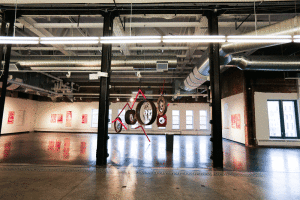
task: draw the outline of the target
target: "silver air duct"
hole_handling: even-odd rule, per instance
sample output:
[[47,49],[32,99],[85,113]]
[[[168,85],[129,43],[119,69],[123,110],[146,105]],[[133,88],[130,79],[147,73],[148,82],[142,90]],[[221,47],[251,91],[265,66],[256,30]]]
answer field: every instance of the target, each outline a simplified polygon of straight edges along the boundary
[[[276,24],[245,34],[246,35],[291,35],[300,33],[300,16],[293,17],[294,18],[280,22]],[[277,44],[260,43],[256,44],[252,43],[228,43],[222,45],[220,51],[220,65],[227,65],[232,59],[230,54],[253,50],[265,47],[279,45]],[[208,49],[203,55],[200,60],[197,67],[194,68],[193,72],[190,73],[188,77],[184,80],[182,84],[183,84],[182,89],[187,91],[191,91],[199,87],[203,82],[196,83],[191,80],[191,77],[196,75],[195,71],[197,71],[207,79],[209,74],[209,67]],[[194,83],[196,84],[191,84],[191,82]],[[271,70],[270,68],[267,70]]]
[[[11,58],[11,62],[16,63],[17,66],[26,67],[55,67],[59,66],[64,67],[101,67],[101,57],[90,57],[86,56],[66,57],[55,56],[51,57],[27,56],[21,56],[19,57],[15,57]],[[168,65],[173,67],[177,67],[177,57],[153,57],[144,59],[144,57],[140,59],[138,58],[130,58],[126,57],[126,58],[121,60],[120,58],[116,59],[112,58],[111,66],[129,66],[138,67],[136,66],[156,67],[157,61],[168,61]]]
[[242,57],[232,57],[232,60],[227,64],[236,66],[242,70],[254,70],[273,71],[300,71],[300,58],[298,57],[293,57],[273,56],[254,56],[246,57],[240,56]]

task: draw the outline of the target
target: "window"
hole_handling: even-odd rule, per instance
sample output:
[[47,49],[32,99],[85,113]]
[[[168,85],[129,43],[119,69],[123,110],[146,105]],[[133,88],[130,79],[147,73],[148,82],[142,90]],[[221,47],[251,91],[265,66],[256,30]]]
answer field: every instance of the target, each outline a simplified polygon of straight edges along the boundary
[[137,120],[136,123],[132,125],[131,124],[131,129],[134,129],[139,126],[139,124]]
[[180,121],[179,110],[172,110],[172,129],[179,129],[180,127],[180,123],[179,123]]
[[152,129],[152,124],[150,125],[145,125],[145,128],[148,129]]
[[112,109],[109,109],[109,115],[108,124],[108,128],[111,128],[111,123],[112,119],[111,121],[112,117]]
[[267,103],[268,109],[269,127],[269,131],[270,137],[277,138],[299,138],[299,132],[296,130],[299,130],[299,125],[297,120],[295,119],[298,119],[298,115],[297,110],[296,101],[292,100],[268,100]]
[[199,114],[200,113],[199,117],[200,115],[200,129],[208,129],[207,124],[207,111],[205,110],[200,110]]
[[193,111],[191,110],[186,110],[186,129],[193,129]]
[[91,123],[91,127],[97,128],[98,126],[98,109],[92,109],[92,116]]
[[[98,109],[92,109],[92,114],[91,127],[96,128],[98,127],[98,111],[99,113]],[[111,123],[112,113],[112,109],[109,109],[109,115],[108,119],[109,117],[108,122],[108,128],[111,128]]]

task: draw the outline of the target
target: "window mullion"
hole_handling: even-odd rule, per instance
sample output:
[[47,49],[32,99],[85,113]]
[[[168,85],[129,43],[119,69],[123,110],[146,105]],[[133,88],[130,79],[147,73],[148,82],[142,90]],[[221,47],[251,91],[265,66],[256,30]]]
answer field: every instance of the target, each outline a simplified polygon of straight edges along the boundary
[[298,105],[297,107],[298,103],[295,99],[294,103],[295,113],[296,128],[297,130],[296,129],[297,133],[297,138],[300,138],[299,125],[299,120],[298,109]]
[[285,127],[284,120],[283,105],[283,101],[281,100],[277,100],[279,101],[279,105],[280,119],[281,130],[281,134],[282,138],[285,138]]

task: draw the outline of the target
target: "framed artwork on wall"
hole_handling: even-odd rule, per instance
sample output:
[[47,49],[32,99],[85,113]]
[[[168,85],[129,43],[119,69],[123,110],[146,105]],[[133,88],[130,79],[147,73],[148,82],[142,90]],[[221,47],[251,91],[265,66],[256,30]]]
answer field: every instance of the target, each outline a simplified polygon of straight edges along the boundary
[[57,123],[63,123],[63,114],[57,114]]
[[231,128],[236,129],[241,129],[241,121],[240,114],[234,114],[232,115],[231,116]]
[[51,123],[56,123],[56,119],[57,115],[55,114],[51,114],[50,124]]
[[9,111],[8,114],[8,122],[6,123],[10,124],[13,124],[14,122],[15,112],[13,111]]
[[241,129],[241,123],[240,114],[236,114],[236,127],[237,129]]
[[82,114],[82,124],[87,124],[87,120],[88,116],[87,114]]
[[72,117],[72,111],[67,111],[66,114],[66,125],[64,126],[68,127],[71,127]]

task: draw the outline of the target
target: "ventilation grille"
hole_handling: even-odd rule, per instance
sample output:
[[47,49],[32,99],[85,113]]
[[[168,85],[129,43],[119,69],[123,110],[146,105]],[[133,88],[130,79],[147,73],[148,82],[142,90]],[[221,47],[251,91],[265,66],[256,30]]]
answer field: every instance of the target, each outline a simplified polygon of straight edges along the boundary
[[164,71],[168,71],[168,61],[157,61],[156,64],[157,71],[161,71],[160,72]]

